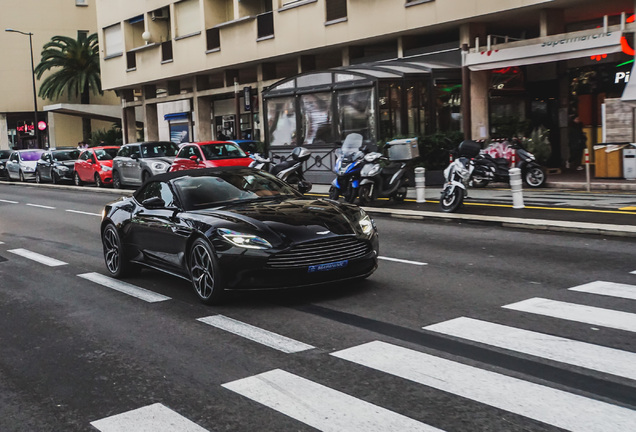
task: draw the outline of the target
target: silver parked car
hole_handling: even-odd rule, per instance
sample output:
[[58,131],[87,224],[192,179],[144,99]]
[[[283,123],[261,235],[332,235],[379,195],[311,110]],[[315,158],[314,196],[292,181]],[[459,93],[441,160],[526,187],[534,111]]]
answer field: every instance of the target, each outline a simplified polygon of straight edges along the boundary
[[146,142],[126,144],[121,147],[113,161],[113,187],[117,189],[126,186],[139,186],[149,178],[154,175],[167,172],[171,165],[179,149],[177,144],[167,141],[163,142]]
[[45,151],[42,149],[27,149],[23,150],[17,150],[12,152],[6,164],[6,169],[10,179],[23,181],[35,179],[35,173],[37,162]]

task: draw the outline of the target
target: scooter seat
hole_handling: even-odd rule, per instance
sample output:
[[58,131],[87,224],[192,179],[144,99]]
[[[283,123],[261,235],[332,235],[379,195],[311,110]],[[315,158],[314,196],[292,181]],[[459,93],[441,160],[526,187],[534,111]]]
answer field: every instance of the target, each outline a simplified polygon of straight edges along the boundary
[[294,165],[296,163],[293,161],[289,161],[289,160],[277,164],[272,167],[271,170],[271,174],[275,175],[284,170]]

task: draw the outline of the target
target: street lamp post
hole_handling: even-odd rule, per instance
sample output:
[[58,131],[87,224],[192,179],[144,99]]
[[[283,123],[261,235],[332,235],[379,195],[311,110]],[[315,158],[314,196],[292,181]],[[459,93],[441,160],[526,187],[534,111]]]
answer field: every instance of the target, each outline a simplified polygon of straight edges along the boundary
[[18,33],[29,36],[29,44],[30,48],[32,80],[33,93],[34,115],[34,121],[33,125],[34,129],[34,135],[36,140],[36,144],[39,149],[41,147],[40,142],[38,128],[38,116],[36,86],[33,55],[32,38],[33,33],[29,32],[24,32],[14,29],[8,28],[4,31]]

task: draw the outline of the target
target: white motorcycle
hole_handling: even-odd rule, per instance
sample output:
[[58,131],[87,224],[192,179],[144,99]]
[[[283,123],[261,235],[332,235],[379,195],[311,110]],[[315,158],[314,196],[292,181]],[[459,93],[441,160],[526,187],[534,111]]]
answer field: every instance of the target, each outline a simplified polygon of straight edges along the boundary
[[445,184],[441,192],[440,203],[441,207],[444,212],[455,212],[460,208],[467,193],[467,187],[475,169],[475,164],[474,159],[479,153],[481,149],[480,144],[473,141],[463,141],[459,146],[457,150],[458,157],[452,161],[444,171]]

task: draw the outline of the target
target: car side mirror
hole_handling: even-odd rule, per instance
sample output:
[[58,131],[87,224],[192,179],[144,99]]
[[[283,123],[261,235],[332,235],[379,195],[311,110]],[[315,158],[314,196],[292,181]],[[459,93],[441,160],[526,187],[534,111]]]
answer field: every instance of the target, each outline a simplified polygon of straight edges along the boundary
[[147,199],[142,202],[142,206],[149,209],[162,209],[166,207],[165,201],[162,199],[158,197],[152,197]]
[[136,160],[137,160],[141,157],[140,156],[139,154],[132,154],[131,157],[131,159]]
[[192,157],[191,155],[189,159],[195,162],[198,162],[199,159],[198,156],[194,155]]

